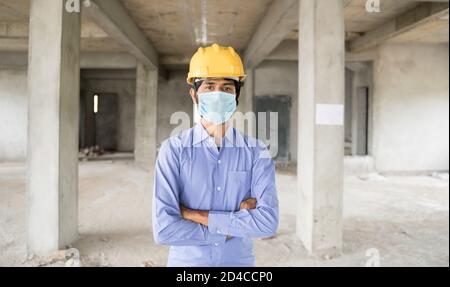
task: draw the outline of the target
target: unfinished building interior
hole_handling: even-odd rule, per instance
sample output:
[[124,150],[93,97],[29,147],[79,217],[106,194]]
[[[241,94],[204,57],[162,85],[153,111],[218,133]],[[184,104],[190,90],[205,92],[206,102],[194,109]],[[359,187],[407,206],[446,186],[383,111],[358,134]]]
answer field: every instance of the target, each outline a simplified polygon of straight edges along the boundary
[[236,48],[244,61],[247,77],[239,107],[242,112],[278,112],[278,139],[270,145],[276,148],[277,177],[276,182],[280,204],[280,226],[276,236],[255,241],[256,266],[366,266],[376,256],[380,266],[449,266],[449,11],[448,0],[229,0],[92,0],[88,1],[44,0],[0,0],[0,266],[50,266],[67,264],[57,251],[75,247],[84,266],[165,266],[168,248],[154,244],[151,226],[151,200],[154,162],[161,142],[170,136],[179,123],[180,112],[193,122],[194,113],[186,78],[190,59],[197,48],[215,43]]

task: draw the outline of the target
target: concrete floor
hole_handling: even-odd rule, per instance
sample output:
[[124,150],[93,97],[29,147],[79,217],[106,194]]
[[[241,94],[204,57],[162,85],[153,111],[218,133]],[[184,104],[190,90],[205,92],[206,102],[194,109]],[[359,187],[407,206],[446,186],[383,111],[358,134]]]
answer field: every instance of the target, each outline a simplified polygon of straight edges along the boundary
[[[277,173],[277,182],[281,211],[281,220],[278,234],[275,238],[255,241],[255,251],[258,266],[364,266],[367,260],[366,251],[371,248],[379,250],[381,266],[449,266],[449,188],[448,179],[441,179],[428,176],[403,176],[371,177],[365,180],[352,175],[345,176],[344,211],[344,245],[343,256],[333,259],[309,257],[294,233],[295,221],[296,177],[288,173]],[[144,265],[165,266],[168,248],[154,244],[151,232],[151,178],[143,171],[127,161],[80,162],[80,198],[79,202],[80,238],[73,247],[80,249],[83,266],[140,266]],[[0,168],[0,266],[64,266],[64,258],[57,254],[46,257],[27,257],[25,252],[26,228],[26,200],[25,163],[1,163]]]

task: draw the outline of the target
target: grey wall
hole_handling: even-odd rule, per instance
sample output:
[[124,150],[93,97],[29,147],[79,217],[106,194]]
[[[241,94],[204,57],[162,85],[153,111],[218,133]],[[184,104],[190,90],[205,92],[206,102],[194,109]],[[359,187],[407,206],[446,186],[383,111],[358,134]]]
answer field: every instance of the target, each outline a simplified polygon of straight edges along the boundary
[[285,95],[290,96],[292,105],[291,110],[290,140],[289,149],[292,163],[297,161],[297,138],[298,134],[297,130],[298,112],[298,61],[284,61],[266,60],[259,65],[255,70],[255,96],[280,95]]
[[345,121],[344,125],[345,135],[345,147],[346,151],[349,150],[348,152],[351,153],[352,129],[352,85],[353,73],[351,70],[347,69],[345,71]]
[[[389,44],[381,47],[374,63],[372,96],[369,139],[370,153],[374,158],[376,168],[380,171],[397,171],[448,170],[449,162],[449,137],[448,130],[449,126],[448,45],[401,45]],[[25,69],[2,68],[0,72],[0,160],[21,160],[26,158],[27,108],[27,73]],[[297,160],[297,112],[298,102],[297,61],[264,61],[255,71],[255,95],[288,95],[292,97],[290,154],[293,162]],[[88,93],[103,92],[117,93],[121,95],[120,106],[119,149],[125,151],[132,151],[134,147],[135,80],[128,70],[126,78],[119,79],[117,73],[107,71],[105,76],[83,76],[83,91]],[[167,80],[159,80],[158,105],[158,143],[168,137],[175,126],[170,124],[170,116],[177,111],[184,111],[192,118],[192,106],[185,80],[187,71],[171,71]]]
[[380,171],[409,171],[448,170],[449,164],[449,45],[423,45],[415,44],[399,45],[392,44],[382,46],[374,65],[373,131],[373,153],[376,169]]
[[17,160],[22,160],[26,158],[27,134],[27,73],[26,69],[5,69],[0,71],[0,161]]
[[180,70],[178,71],[170,71],[167,80],[159,80],[158,87],[158,107],[157,111],[158,115],[158,130],[157,139],[158,145],[165,139],[169,137],[173,129],[178,126],[177,124],[173,125],[170,124],[170,119],[172,114],[179,111],[187,113],[189,116],[192,127],[193,119],[193,108],[192,101],[189,95],[189,85],[186,83],[187,71]]
[[[118,137],[117,151],[130,152],[134,151],[135,111],[135,91],[136,87],[135,72],[134,70],[83,70],[81,75],[82,79],[81,86],[82,100],[83,98],[87,101],[90,101],[91,96],[98,93],[111,93],[118,94],[119,102]],[[92,139],[88,136],[85,140],[85,145],[89,147],[93,143]],[[88,122],[86,125],[87,134],[90,135],[89,130],[92,123],[88,117]]]

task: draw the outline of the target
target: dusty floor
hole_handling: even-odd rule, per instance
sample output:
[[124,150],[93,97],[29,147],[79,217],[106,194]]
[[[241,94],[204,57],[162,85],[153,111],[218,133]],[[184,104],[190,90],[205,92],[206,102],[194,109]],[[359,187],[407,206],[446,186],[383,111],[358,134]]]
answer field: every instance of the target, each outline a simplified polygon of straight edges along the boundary
[[[364,180],[355,176],[346,176],[344,202],[344,247],[342,257],[328,260],[308,256],[294,233],[295,223],[296,181],[295,175],[277,174],[277,182],[281,211],[281,220],[278,234],[275,238],[266,240],[254,240],[258,266],[364,266],[367,260],[366,251],[376,247],[379,253],[381,266],[449,266],[449,192],[448,177],[443,179],[427,176],[390,176],[385,178],[374,176]],[[153,244],[150,217],[151,198],[150,177],[128,161],[80,162],[80,199],[79,204],[80,238],[74,245],[80,252],[83,266],[142,266],[144,261],[149,266],[165,266],[168,248]],[[0,266],[60,266],[65,264],[64,255],[56,254],[49,257],[26,256],[25,248],[26,218],[25,165],[21,163],[2,163],[0,167]]]

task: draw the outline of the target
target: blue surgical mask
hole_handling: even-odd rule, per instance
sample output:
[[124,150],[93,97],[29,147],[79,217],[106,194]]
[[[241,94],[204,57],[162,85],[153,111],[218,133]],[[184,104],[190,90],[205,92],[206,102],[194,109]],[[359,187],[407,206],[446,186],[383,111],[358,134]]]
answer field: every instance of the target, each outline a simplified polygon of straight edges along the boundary
[[236,110],[236,95],[223,92],[208,92],[204,93],[198,93],[199,105],[199,112],[200,116],[204,118],[208,121],[216,125],[224,123],[231,119],[232,116]]

